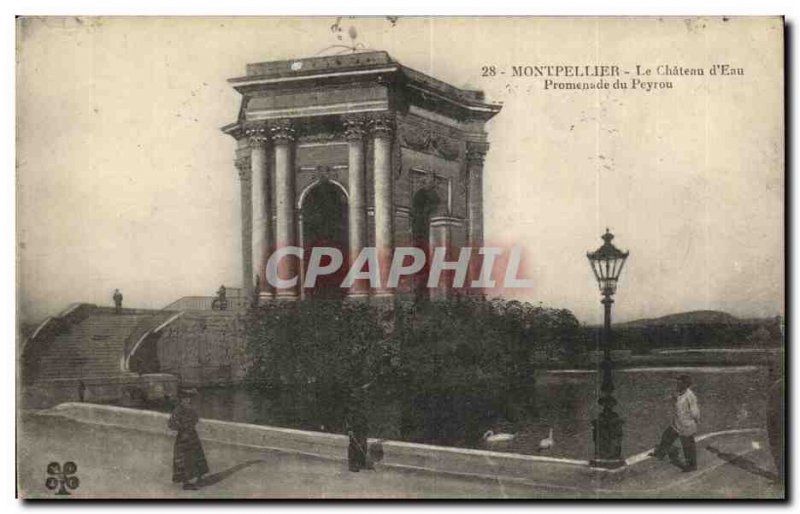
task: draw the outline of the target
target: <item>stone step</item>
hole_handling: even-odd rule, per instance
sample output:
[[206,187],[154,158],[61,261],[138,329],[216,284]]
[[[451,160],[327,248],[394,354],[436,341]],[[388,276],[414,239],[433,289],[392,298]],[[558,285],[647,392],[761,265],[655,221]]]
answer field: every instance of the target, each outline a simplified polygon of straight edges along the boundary
[[75,325],[71,326],[63,333],[56,336],[48,346],[46,355],[40,356],[36,370],[36,380],[60,378],[79,378],[93,376],[117,376],[121,374],[120,363],[128,337],[144,320],[152,319],[156,320],[157,311],[137,313],[114,314],[112,310],[103,310],[97,309]]

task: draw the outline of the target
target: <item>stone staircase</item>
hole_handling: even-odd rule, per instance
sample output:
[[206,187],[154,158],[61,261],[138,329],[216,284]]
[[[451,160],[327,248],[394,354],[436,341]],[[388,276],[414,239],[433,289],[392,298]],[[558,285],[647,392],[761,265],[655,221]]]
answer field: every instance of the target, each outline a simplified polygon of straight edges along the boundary
[[124,374],[121,365],[125,350],[126,342],[131,332],[142,323],[154,316],[155,311],[127,309],[116,315],[112,308],[96,308],[91,310],[85,318],[77,323],[69,325],[47,342],[44,351],[37,352],[34,381],[75,378],[73,379],[120,376]]
[[113,308],[84,303],[76,303],[57,315],[48,318],[32,331],[22,344],[20,355],[21,386],[19,390],[21,404],[33,409],[42,408],[70,401],[135,403],[144,399],[173,397],[180,383],[190,386],[238,383],[243,379],[247,362],[241,310],[167,310],[123,309],[118,315]]

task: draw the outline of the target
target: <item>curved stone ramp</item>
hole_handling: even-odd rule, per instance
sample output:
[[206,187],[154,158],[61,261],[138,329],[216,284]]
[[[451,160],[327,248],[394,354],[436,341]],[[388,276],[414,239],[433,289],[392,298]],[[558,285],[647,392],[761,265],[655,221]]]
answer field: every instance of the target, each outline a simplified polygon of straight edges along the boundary
[[[28,377],[27,382],[74,378],[79,379],[116,376],[123,375],[122,362],[127,340],[133,331],[143,323],[158,323],[160,311],[133,309],[124,309],[121,314],[116,314],[113,309],[80,304],[85,307],[82,317],[72,322],[66,322],[45,341],[36,344],[32,377]],[[34,349],[29,342],[26,346],[26,354]]]
[[82,321],[96,306],[92,304],[74,303],[57,315],[46,318],[23,342],[19,351],[18,361],[20,364],[23,383],[29,383],[35,380],[40,364],[40,356],[47,352],[54,339],[59,335],[68,331],[70,327]]
[[21,349],[21,365],[23,381],[20,388],[22,408],[37,408],[48,407],[61,402],[81,400],[98,401],[117,401],[143,394],[154,394],[158,397],[173,390],[176,378],[161,374],[159,369],[149,370],[145,376],[127,369],[128,355],[135,346],[135,342],[176,313],[170,311],[135,309],[124,309],[118,314],[111,308],[98,307],[92,304],[74,304],[61,313],[44,321],[25,342]]
[[[740,459],[755,458],[754,466],[769,467],[766,438],[763,429],[753,428],[707,434],[698,438],[698,461],[700,468],[696,473],[685,473],[670,464],[646,457],[631,458],[629,464],[617,470],[607,470],[590,467],[587,461],[435,446],[402,442],[370,440],[371,446],[381,445],[383,458],[376,464],[377,472],[406,472],[430,474],[434,477],[449,477],[463,481],[494,482],[496,487],[513,489],[530,488],[531,496],[544,497],[647,498],[674,497],[725,497],[725,492],[709,489],[705,484],[731,473],[739,473],[741,483],[750,487],[748,497],[775,497],[779,493],[767,478],[749,473],[731,464],[731,459],[720,459],[719,455],[732,455]],[[299,458],[314,458],[344,463],[347,451],[347,437],[341,435],[203,419],[197,427],[203,442],[249,448],[255,452],[274,452]],[[135,430],[172,436],[166,427],[167,414],[116,407],[69,403],[59,405],[40,414],[66,418],[82,423]],[[711,443],[716,452],[706,449]],[[729,496],[738,496],[735,488]]]

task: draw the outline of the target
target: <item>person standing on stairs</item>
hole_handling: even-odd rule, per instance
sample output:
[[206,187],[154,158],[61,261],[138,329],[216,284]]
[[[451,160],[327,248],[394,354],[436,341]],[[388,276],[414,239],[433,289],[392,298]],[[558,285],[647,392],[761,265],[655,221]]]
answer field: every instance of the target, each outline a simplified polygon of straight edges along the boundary
[[119,289],[115,289],[113,296],[113,300],[115,305],[115,312],[116,314],[120,314],[122,310],[122,306],[123,296],[120,292]]

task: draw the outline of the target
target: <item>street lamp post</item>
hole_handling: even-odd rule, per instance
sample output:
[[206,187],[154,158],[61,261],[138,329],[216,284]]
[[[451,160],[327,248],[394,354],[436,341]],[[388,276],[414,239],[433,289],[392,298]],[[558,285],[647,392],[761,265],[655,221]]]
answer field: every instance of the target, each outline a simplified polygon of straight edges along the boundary
[[622,252],[612,244],[613,234],[607,229],[602,237],[604,244],[596,251],[586,253],[603,297],[601,301],[604,307],[604,327],[601,338],[603,353],[603,359],[601,363],[602,380],[598,402],[603,409],[597,419],[593,420],[594,458],[591,465],[598,467],[615,468],[623,466],[625,462],[621,454],[621,446],[623,433],[622,428],[623,421],[614,410],[617,402],[613,395],[614,389],[612,372],[613,364],[611,357],[611,308],[619,277],[629,252]]

